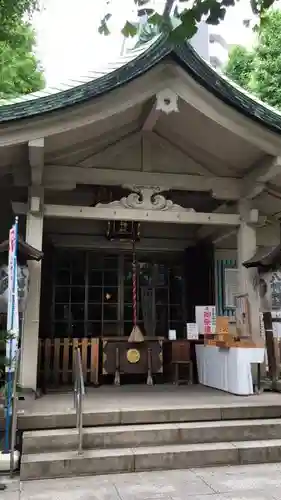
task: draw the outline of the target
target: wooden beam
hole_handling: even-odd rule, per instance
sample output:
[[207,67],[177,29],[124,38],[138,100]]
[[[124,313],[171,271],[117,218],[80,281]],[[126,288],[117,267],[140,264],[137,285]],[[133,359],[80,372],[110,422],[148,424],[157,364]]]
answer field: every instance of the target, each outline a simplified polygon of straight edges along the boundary
[[[44,207],[44,216],[51,218],[74,219],[101,220],[124,220],[131,221],[165,223],[210,225],[233,226],[239,226],[240,222],[240,215],[233,213],[228,214],[224,213],[205,213],[192,211],[162,210],[147,210],[139,209],[117,208],[113,206],[103,207],[71,206],[73,205],[56,205],[46,204]],[[15,214],[21,215],[27,213],[27,208],[26,204],[17,202],[12,202],[12,207]],[[251,211],[252,223],[257,223],[256,211]]]
[[[108,241],[104,236],[97,236],[80,234],[76,235],[69,234],[47,233],[55,246],[71,248],[87,248],[108,249],[112,249],[112,242]],[[141,238],[140,242],[136,242],[136,247],[138,250],[153,251],[182,251],[189,246],[193,245],[195,241],[188,239],[184,240],[182,239],[152,238]],[[131,241],[118,241],[114,243],[114,248],[125,250],[132,250],[132,245]]]
[[267,156],[260,162],[254,166],[251,170],[243,179],[243,184],[242,197],[248,199],[252,199],[259,195],[265,188],[267,183],[273,180],[277,176],[281,173],[281,156],[274,157],[270,156]]
[[28,142],[29,161],[31,172],[31,185],[35,185],[39,186],[42,184],[44,167],[44,138],[40,138],[38,139],[32,140]]
[[213,244],[216,245],[229,238],[232,236],[237,235],[237,229],[230,229],[225,232],[225,231],[217,233],[216,236],[213,236],[212,241]]
[[[201,240],[203,240],[209,238],[213,235],[216,230],[217,229],[210,225],[208,226],[203,226],[198,229],[196,233],[196,239]],[[230,205],[223,203],[223,204],[216,208],[213,213],[230,213],[236,210],[236,206]]]
[[16,215],[26,215],[28,210],[28,205],[25,203],[13,201],[12,200],[11,204],[13,212]]
[[46,187],[63,184],[65,182],[69,183],[74,182],[81,184],[96,185],[154,185],[158,185],[169,190],[173,189],[182,190],[203,192],[212,192],[215,198],[225,200],[238,200],[241,194],[241,181],[235,178],[181,174],[146,172],[100,168],[87,168],[68,166],[46,165],[44,178]]
[[180,211],[172,210],[170,211],[134,209],[107,207],[90,207],[80,206],[54,205],[46,204],[44,207],[44,213],[45,217],[60,218],[99,220],[123,220],[145,222],[167,223],[188,224],[199,224],[216,225],[237,226],[241,223],[239,214],[227,214],[205,213],[190,211]]
[[152,131],[156,124],[160,116],[161,112],[161,111],[156,109],[156,102],[155,99],[153,103],[150,102],[146,105],[145,106],[142,119],[142,131]]

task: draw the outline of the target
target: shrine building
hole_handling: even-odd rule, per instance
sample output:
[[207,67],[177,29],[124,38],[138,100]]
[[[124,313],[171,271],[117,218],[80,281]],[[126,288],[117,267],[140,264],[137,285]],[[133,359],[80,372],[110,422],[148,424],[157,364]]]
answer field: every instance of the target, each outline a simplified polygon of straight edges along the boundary
[[[195,306],[216,306],[217,315],[233,317],[236,293],[248,294],[253,339],[260,338],[259,299],[252,270],[242,265],[260,249],[280,245],[281,189],[281,113],[257,100],[218,73],[187,44],[172,48],[162,35],[136,50],[132,50],[115,62],[76,81],[14,99],[0,106],[0,204],[1,210],[0,241],[6,240],[15,216],[19,217],[20,234],[28,244],[44,253],[42,262],[29,261],[29,291],[22,321],[20,382],[24,389],[36,391],[39,387],[70,385],[72,378],[73,347],[80,345],[86,384],[114,383],[116,352],[122,357],[134,325],[138,326],[151,351],[152,374],[155,382],[165,381],[165,353],[162,348],[171,331],[179,339],[186,339],[186,323],[195,322]],[[134,370],[139,350],[131,349],[123,382],[137,383],[143,374]]]

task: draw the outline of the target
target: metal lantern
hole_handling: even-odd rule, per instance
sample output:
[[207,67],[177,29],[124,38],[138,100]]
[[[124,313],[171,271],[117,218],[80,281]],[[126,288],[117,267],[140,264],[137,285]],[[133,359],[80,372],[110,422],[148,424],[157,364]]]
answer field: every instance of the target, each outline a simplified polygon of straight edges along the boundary
[[132,221],[117,221],[108,221],[106,234],[107,238],[111,241],[115,240],[124,241],[139,241],[140,237],[140,223]]

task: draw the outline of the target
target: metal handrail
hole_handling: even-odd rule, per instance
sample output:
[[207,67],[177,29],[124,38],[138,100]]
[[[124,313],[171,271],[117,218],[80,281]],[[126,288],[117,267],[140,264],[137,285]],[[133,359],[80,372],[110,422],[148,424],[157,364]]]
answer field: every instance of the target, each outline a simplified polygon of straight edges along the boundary
[[83,372],[82,368],[81,353],[80,348],[76,348],[74,352],[75,359],[74,360],[74,406],[76,413],[76,428],[78,432],[78,453],[81,454],[83,450],[83,406],[85,391]]
[[13,379],[12,392],[12,408],[11,431],[11,435],[10,458],[10,475],[12,478],[14,471],[14,456],[16,444],[17,428],[17,422],[18,404],[17,406],[18,399],[17,388],[19,372],[20,356],[22,350],[18,349],[15,360],[15,366]]

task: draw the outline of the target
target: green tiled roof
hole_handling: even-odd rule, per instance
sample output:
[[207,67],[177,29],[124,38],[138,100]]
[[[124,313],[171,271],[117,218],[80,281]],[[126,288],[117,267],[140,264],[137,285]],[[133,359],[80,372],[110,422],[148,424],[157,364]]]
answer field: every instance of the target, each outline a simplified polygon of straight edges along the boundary
[[185,43],[172,47],[164,36],[159,36],[151,42],[129,52],[115,63],[89,73],[84,77],[66,83],[55,88],[49,88],[5,102],[0,108],[0,122],[6,122],[38,115],[60,109],[89,100],[106,93],[145,73],[159,62],[168,56],[176,61],[195,80],[218,98],[253,120],[276,132],[281,132],[281,113],[259,101],[223,76],[217,73],[209,64],[204,61],[190,45]]

